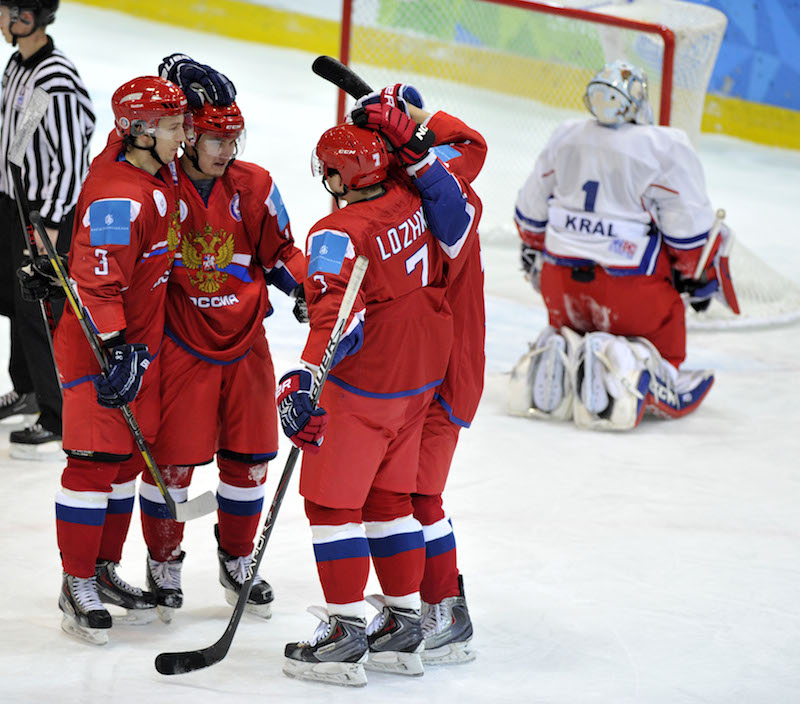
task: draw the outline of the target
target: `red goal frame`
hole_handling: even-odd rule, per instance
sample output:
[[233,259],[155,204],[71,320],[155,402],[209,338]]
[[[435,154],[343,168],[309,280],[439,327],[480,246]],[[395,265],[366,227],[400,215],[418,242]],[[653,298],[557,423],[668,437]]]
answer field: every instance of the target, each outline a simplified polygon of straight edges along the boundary
[[[571,17],[582,20],[659,35],[664,43],[659,119],[660,125],[669,125],[671,116],[672,83],[674,66],[675,46],[675,36],[673,31],[666,26],[618,17],[592,11],[560,7],[527,0],[477,0],[490,4],[501,5],[529,10],[534,9],[541,13]],[[340,62],[349,66],[352,22],[352,0],[343,0],[340,46]],[[344,122],[346,94],[341,89],[338,94],[337,115],[337,123]]]

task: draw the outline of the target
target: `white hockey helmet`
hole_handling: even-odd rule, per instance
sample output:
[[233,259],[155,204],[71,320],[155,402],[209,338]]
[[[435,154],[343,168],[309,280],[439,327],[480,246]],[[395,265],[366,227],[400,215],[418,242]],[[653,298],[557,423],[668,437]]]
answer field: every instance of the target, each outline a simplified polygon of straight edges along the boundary
[[587,108],[602,125],[613,126],[628,122],[639,124],[653,124],[653,112],[648,100],[648,87],[646,73],[637,67],[619,60],[605,66],[587,85],[584,101]]

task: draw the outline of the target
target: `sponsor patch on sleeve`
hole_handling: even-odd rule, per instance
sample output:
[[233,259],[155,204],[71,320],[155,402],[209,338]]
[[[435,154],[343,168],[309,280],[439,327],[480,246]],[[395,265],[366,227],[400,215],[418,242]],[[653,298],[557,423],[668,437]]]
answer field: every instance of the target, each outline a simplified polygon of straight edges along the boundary
[[89,208],[90,244],[94,246],[111,245],[130,245],[131,225],[131,202],[127,200],[104,200],[92,203]]
[[350,244],[350,240],[346,234],[325,230],[313,234],[310,248],[308,274],[309,276],[316,272],[324,272],[336,274],[340,272]]

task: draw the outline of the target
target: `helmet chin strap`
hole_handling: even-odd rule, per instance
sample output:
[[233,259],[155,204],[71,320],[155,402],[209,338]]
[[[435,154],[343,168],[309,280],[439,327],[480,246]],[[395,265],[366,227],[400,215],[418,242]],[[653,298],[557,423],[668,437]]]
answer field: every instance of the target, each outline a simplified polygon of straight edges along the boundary
[[328,184],[326,180],[326,176],[322,175],[322,184],[326,191],[335,198],[337,199],[341,198],[346,195],[350,189],[342,182],[342,188],[344,189],[342,193],[336,193],[332,191]]
[[135,139],[131,142],[131,146],[136,149],[149,152],[150,154],[160,165],[165,166],[165,162],[161,159],[156,150],[156,145],[157,141],[155,136],[152,136],[153,144],[149,147],[143,147],[136,144]]
[[[9,19],[9,31],[12,37],[12,46],[16,46],[19,38],[26,38],[32,35],[36,31],[37,27],[36,23],[21,19],[19,8],[13,7],[15,8],[9,8],[10,12]],[[16,33],[12,29],[12,25],[17,23],[20,23],[24,25],[31,25],[30,30],[25,34]]]

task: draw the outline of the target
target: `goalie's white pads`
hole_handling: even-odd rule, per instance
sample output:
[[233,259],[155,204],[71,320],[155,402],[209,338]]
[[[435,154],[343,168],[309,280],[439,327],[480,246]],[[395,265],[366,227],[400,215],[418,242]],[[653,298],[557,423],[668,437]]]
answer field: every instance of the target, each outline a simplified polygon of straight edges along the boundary
[[628,430],[637,426],[646,412],[663,417],[673,418],[685,415],[696,409],[713,384],[713,373],[708,371],[690,371],[680,372],[662,358],[654,346],[644,338],[626,338],[603,333],[591,333],[586,335],[577,349],[573,385],[577,389],[574,407],[574,421],[579,428],[598,430]]
[[530,346],[529,350],[514,367],[511,376],[507,410],[512,415],[558,420],[569,420],[572,416],[572,401],[573,395],[569,370],[569,354],[567,340],[552,327],[548,326]]

